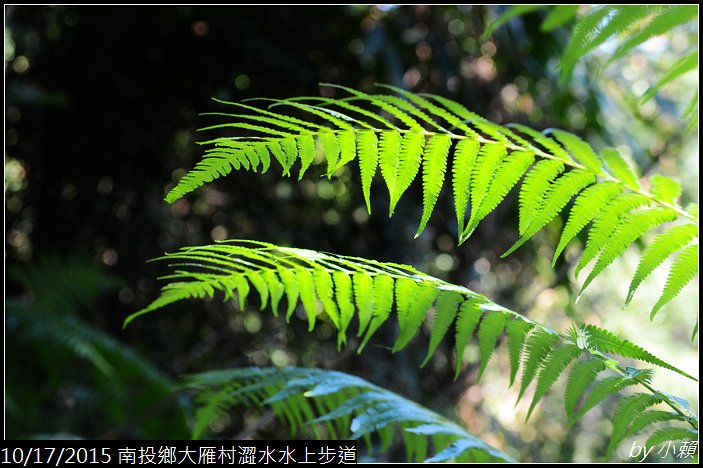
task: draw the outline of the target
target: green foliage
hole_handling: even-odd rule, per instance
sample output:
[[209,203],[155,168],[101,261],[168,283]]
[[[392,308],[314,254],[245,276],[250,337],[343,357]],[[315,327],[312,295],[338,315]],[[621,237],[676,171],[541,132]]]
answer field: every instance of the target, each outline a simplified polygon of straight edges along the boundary
[[[481,441],[450,420],[398,395],[355,376],[330,370],[295,368],[240,368],[238,369],[214,371],[188,376],[183,387],[195,393],[199,405],[197,410],[193,436],[199,438],[207,434],[208,427],[219,414],[236,406],[270,407],[280,420],[288,423],[293,433],[303,431],[335,438],[365,439],[371,449],[373,440],[371,434],[380,436],[380,451],[385,452],[394,438],[397,426],[405,445],[408,460],[435,462],[451,460],[481,462],[512,462],[508,456]],[[431,449],[435,454],[428,458],[427,454]]]
[[[616,42],[615,50],[602,68],[604,68],[623,58],[638,46],[655,37],[669,32],[687,23],[697,21],[699,8],[695,5],[607,5],[587,8],[576,19],[560,62],[561,77],[564,82],[570,78],[576,64],[592,51],[610,41]],[[651,99],[664,86],[688,72],[698,68],[698,50],[688,53],[665,71],[663,75],[641,97],[642,104]],[[578,6],[551,6],[547,15],[542,22],[541,30],[546,33],[570,21],[575,17],[578,10]],[[541,7],[535,6],[521,5],[511,7],[487,25],[481,40],[486,41],[496,29],[516,17],[533,12]],[[695,126],[698,104],[697,92],[691,100],[690,109],[684,112],[684,119],[690,119],[690,123]]]
[[[261,310],[269,305],[275,315],[278,305],[270,297],[287,298],[289,312],[301,303],[312,331],[317,320],[326,321],[338,330],[338,346],[346,343],[346,330],[356,310],[358,318],[358,336],[362,339],[359,352],[395,310],[399,332],[393,346],[393,353],[403,349],[416,334],[431,310],[435,311],[426,363],[454,321],[458,376],[464,359],[464,349],[476,332],[480,354],[479,377],[483,374],[503,332],[507,335],[511,367],[511,385],[521,362],[523,367],[519,399],[523,396],[531,382],[537,382],[528,416],[554,383],[579,357],[591,355],[590,360],[575,364],[569,374],[565,397],[566,412],[574,421],[607,396],[627,386],[611,380],[598,383],[578,415],[575,406],[599,372],[609,368],[624,377],[619,382],[647,384],[649,372],[622,369],[617,361],[605,354],[638,360],[671,370],[691,379],[696,379],[630,342],[592,325],[584,325],[563,335],[496,304],[470,290],[427,275],[409,266],[274,245],[256,241],[228,241],[209,246],[184,248],[159,259],[168,261],[174,272],[165,277],[169,282],[162,290],[162,296],[145,308],[127,318],[125,325],[137,317],[161,308],[174,298],[196,298],[211,297],[220,290],[225,300],[237,301],[241,309],[251,290],[257,291]],[[684,412],[676,398],[657,393],[658,398],[680,414]],[[229,393],[222,393],[221,399],[211,399],[213,408],[227,401]],[[339,313],[346,309],[344,321]]]
[[[106,437],[98,431],[110,427],[117,436],[147,438],[165,437],[180,438],[186,434],[185,412],[181,402],[172,399],[173,387],[168,377],[134,351],[108,334],[97,329],[80,316],[93,308],[100,295],[119,286],[121,282],[103,272],[99,265],[72,254],[64,260],[57,256],[46,256],[11,274],[24,286],[26,294],[23,298],[7,298],[6,303],[8,338],[7,351],[13,355],[26,354],[28,359],[7,361],[8,382],[6,396],[11,408],[8,412],[8,428],[12,438],[43,438],[62,432],[89,438]],[[42,376],[41,382],[31,382],[29,368]],[[166,431],[156,417],[167,418],[171,421]],[[62,407],[61,399],[73,399],[73,407]],[[142,420],[140,415],[149,415],[153,420]]]
[[[166,200],[171,202],[229,171],[222,171],[221,158],[231,161],[230,168],[266,172],[269,164],[258,165],[258,161],[270,161],[269,151],[279,162],[284,176],[289,175],[294,164],[300,159],[299,179],[316,158],[327,161],[327,175],[358,157],[363,198],[370,212],[372,183],[378,168],[390,195],[389,215],[422,168],[423,211],[416,236],[420,235],[430,219],[446,178],[450,178],[454,198],[459,242],[463,242],[473,233],[480,222],[500,204],[515,185],[523,178],[519,193],[519,239],[504,255],[511,253],[553,220],[575,199],[554,256],[554,260],[586,225],[592,223],[577,272],[593,260],[597,260],[582,290],[645,232],[672,221],[686,222],[694,237],[668,254],[675,254],[698,241],[697,218],[676,204],[681,185],[673,179],[660,175],[651,176],[651,193],[643,189],[635,172],[616,150],[607,147],[600,154],[577,136],[561,130],[548,130],[542,133],[521,125],[507,127],[494,124],[472,113],[459,104],[439,96],[417,95],[390,86],[399,96],[371,95],[347,88],[329,85],[349,93],[351,97],[340,99],[314,97],[267,101],[277,108],[289,109],[301,114],[300,118],[244,104],[225,103],[248,110],[249,114],[216,114],[238,119],[233,122],[208,127],[203,130],[231,127],[250,131],[251,135],[219,137],[202,143],[209,146],[202,161],[168,193]],[[675,293],[689,280],[690,269],[677,268],[665,296]],[[363,109],[362,104],[381,109],[383,114],[377,115]],[[256,126],[240,122],[246,119],[261,122]],[[227,147],[228,157],[217,151]]]

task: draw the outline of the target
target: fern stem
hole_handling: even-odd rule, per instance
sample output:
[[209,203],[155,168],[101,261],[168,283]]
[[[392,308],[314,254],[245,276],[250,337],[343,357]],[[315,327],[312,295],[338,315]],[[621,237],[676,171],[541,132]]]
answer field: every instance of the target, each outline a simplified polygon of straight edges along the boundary
[[[698,425],[694,418],[693,418],[680,408],[679,405],[672,402],[670,398],[663,399],[666,404],[681,416],[696,430],[698,430]],[[646,382],[637,381],[653,394],[662,394],[659,392]],[[623,373],[619,366],[618,367],[618,372]]]

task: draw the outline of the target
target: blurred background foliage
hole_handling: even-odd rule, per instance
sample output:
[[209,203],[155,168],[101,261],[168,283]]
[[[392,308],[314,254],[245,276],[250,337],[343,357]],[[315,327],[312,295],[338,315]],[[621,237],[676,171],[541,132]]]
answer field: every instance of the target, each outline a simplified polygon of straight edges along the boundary
[[[484,221],[471,239],[457,249],[451,197],[443,197],[422,237],[412,240],[421,212],[420,184],[413,186],[389,220],[385,190],[375,190],[370,217],[366,212],[357,176],[345,169],[328,181],[321,166],[312,168],[303,181],[237,172],[169,206],[162,195],[200,158],[197,129],[211,122],[197,113],[222,110],[210,97],[228,100],[335,93],[317,83],[331,82],[369,91],[376,81],[443,95],[498,123],[521,122],[537,128],[558,127],[576,132],[597,146],[612,145],[635,161],[644,175],[657,172],[680,177],[684,185],[682,204],[698,199],[698,138],[680,119],[698,79],[687,74],[640,107],[639,95],[653,83],[651,69],[664,70],[697,40],[697,24],[654,39],[597,75],[594,63],[609,57],[605,46],[578,64],[570,81],[561,83],[556,65],[569,36],[569,24],[544,34],[539,30],[546,11],[536,11],[509,21],[484,42],[479,39],[488,21],[504,11],[504,7],[457,6],[347,7],[132,7],[6,6],[5,41],[6,113],[5,191],[7,379],[6,438],[23,438],[65,434],[91,438],[187,438],[190,407],[187,397],[169,391],[179,374],[237,366],[313,366],[350,372],[461,421],[471,432],[520,461],[594,461],[603,455],[611,425],[597,407],[572,429],[568,427],[557,388],[526,425],[526,403],[514,407],[516,389],[507,389],[508,361],[501,347],[479,386],[472,365],[454,382],[452,342],[446,339],[427,368],[419,369],[428,335],[421,334],[402,354],[389,352],[395,330],[390,324],[361,355],[354,354],[354,343],[338,354],[332,328],[323,326],[310,338],[302,321],[289,324],[252,309],[242,314],[220,301],[180,304],[121,330],[122,319],[157,296],[158,265],[144,262],[167,251],[226,238],[244,238],[409,264],[454,283],[462,284],[555,329],[566,329],[573,318],[603,326],[693,373],[698,365],[697,343],[689,340],[697,308],[697,280],[651,324],[646,317],[666,276],[666,265],[651,279],[652,298],[643,294],[625,310],[620,310],[638,257],[635,251],[616,262],[574,306],[573,249],[552,269],[549,264],[559,230],[552,224],[528,245],[501,261],[499,257],[517,238],[515,193]],[[287,437],[286,430],[256,412],[225,414],[209,429],[211,437]],[[697,386],[661,371],[656,386],[697,402]],[[404,458],[400,448],[386,455],[395,461]],[[472,345],[465,351],[478,358]]]

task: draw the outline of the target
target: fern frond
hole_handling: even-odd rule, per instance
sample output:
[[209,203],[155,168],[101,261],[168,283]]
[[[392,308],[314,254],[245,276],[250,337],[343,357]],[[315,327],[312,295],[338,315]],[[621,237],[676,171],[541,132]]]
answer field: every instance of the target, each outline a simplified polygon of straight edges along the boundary
[[698,14],[698,8],[693,5],[675,5],[671,6],[666,6],[660,13],[655,15],[640,29],[625,37],[606,64],[605,67],[626,55],[636,47],[641,44],[654,37],[668,32],[678,26],[695,20]]
[[[584,325],[564,336],[496,304],[466,288],[450,284],[422,273],[409,266],[286,247],[255,241],[228,241],[209,246],[185,248],[160,258],[169,261],[175,272],[163,278],[171,281],[162,290],[162,296],[145,308],[131,315],[126,322],[176,300],[211,297],[219,290],[226,300],[237,300],[241,309],[248,298],[257,295],[260,308],[270,308],[275,314],[284,298],[287,303],[286,319],[301,303],[312,332],[317,320],[325,321],[338,330],[338,347],[346,343],[346,330],[356,312],[359,324],[360,352],[380,327],[390,320],[393,310],[397,317],[398,333],[392,349],[394,353],[408,345],[434,308],[434,318],[425,365],[454,322],[456,351],[456,376],[460,374],[465,358],[464,350],[473,336],[477,336],[480,358],[478,378],[483,374],[503,332],[507,335],[511,367],[511,384],[522,361],[521,397],[531,382],[536,379],[537,385],[529,413],[571,363],[581,355],[591,353],[592,359],[574,366],[568,379],[565,400],[568,415],[573,418],[579,400],[598,373],[608,367],[622,373],[633,383],[648,384],[643,371],[624,371],[607,353],[643,361],[692,377],[630,342],[591,325]],[[282,406],[283,400],[296,393],[307,381],[289,381],[287,389],[267,400],[296,428],[312,417],[303,397]],[[397,423],[406,428],[391,407],[377,407],[378,411],[358,417],[351,428],[354,436],[361,436]],[[625,387],[622,380],[613,383],[607,380],[596,385],[581,409],[585,412],[608,395]],[[210,406],[203,406],[201,418],[216,413],[221,406],[230,404],[239,393],[231,392],[212,396]],[[351,398],[326,416],[316,420],[322,423],[364,407],[364,400]],[[336,392],[337,387],[327,384],[309,389],[309,396]],[[658,393],[660,399],[675,409],[681,406],[677,399]],[[392,434],[387,432],[380,435],[388,443]],[[421,431],[432,431],[425,424]]]
[[[412,435],[422,435],[432,441],[438,457],[474,459],[479,454],[491,461],[510,462],[510,458],[467,432],[459,425],[409,400],[357,377],[335,371],[299,368],[264,369],[260,368],[245,368],[207,372],[189,376],[185,379],[184,387],[194,393],[199,404],[193,437],[197,438],[203,435],[214,418],[223,412],[242,405],[258,408],[269,405],[279,418],[288,422],[293,433],[297,428],[310,427],[326,423],[329,430],[337,432],[337,437],[359,439],[376,432],[387,442],[382,445],[382,451],[387,449],[394,435],[393,426],[397,427],[403,435],[402,441],[411,445],[415,440]],[[408,447],[408,461],[423,461],[425,448]],[[455,449],[450,453],[444,451],[449,447]]]
[[[461,367],[463,351],[477,328],[482,359],[481,370],[485,368],[498,337],[506,326],[514,356],[519,350],[525,357],[522,392],[534,377],[543,360],[553,349],[559,336],[556,332],[538,325],[466,288],[450,284],[425,274],[409,266],[274,245],[265,242],[240,240],[221,242],[209,246],[187,247],[156,260],[168,261],[175,273],[162,278],[171,281],[163,287],[161,296],[145,308],[130,315],[125,321],[125,326],[138,317],[180,300],[213,298],[216,292],[222,292],[225,301],[237,299],[242,310],[251,292],[255,290],[261,310],[268,306],[275,314],[284,295],[288,304],[285,318],[290,316],[298,303],[302,304],[311,332],[320,313],[337,329],[340,347],[345,341],[345,331],[355,310],[359,318],[358,336],[363,336],[361,348],[390,317],[394,309],[398,317],[399,333],[393,348],[395,352],[406,346],[434,305],[437,312],[437,325],[433,340],[434,348],[444,335],[452,318],[456,318],[457,374]],[[593,325],[585,325],[581,328],[588,338],[587,346],[579,346],[583,351],[592,349],[646,362],[692,377],[641,348]],[[525,341],[520,335],[528,329],[532,330]],[[524,321],[529,325],[510,325],[511,321]]]
[[509,8],[502,14],[492,21],[488,23],[484,32],[481,37],[481,41],[488,39],[495,29],[506,23],[515,17],[521,16],[525,14],[536,10],[541,7],[537,5],[517,5]]
[[514,251],[546,225],[555,218],[571,199],[575,195],[595,182],[595,178],[593,174],[580,170],[573,170],[560,177],[552,183],[541,205],[537,210],[529,225],[525,228],[525,233],[500,257],[503,258]]
[[652,186],[651,190],[652,194],[664,202],[670,204],[674,204],[681,194],[682,190],[680,182],[675,179],[656,174],[651,177],[650,180]]
[[[317,154],[326,164],[327,176],[358,158],[361,188],[367,211],[371,211],[372,184],[378,169],[389,194],[389,216],[422,170],[422,213],[416,237],[423,232],[441,195],[449,166],[456,213],[458,239],[461,244],[474,232],[480,222],[497,207],[520,180],[519,239],[505,255],[515,250],[551,221],[576,197],[576,202],[556,250],[555,259],[586,225],[593,222],[577,272],[597,257],[613,232],[632,214],[632,224],[645,220],[630,212],[642,205],[671,209],[674,217],[695,225],[696,217],[676,204],[681,189],[675,180],[656,175],[651,177],[651,193],[641,186],[636,173],[616,150],[606,148],[600,154],[577,136],[561,130],[549,130],[541,133],[522,125],[500,126],[471,112],[458,103],[439,96],[414,94],[398,88],[387,86],[395,95],[371,94],[335,85],[327,85],[348,93],[350,97],[336,99],[315,97],[260,101],[272,103],[268,110],[245,104],[224,103],[238,107],[243,112],[208,114],[236,121],[208,126],[204,130],[231,128],[244,132],[241,136],[216,138],[201,143],[209,146],[202,161],[177,184],[166,197],[169,202],[233,170],[269,171],[278,161],[283,176],[289,176],[293,167],[300,161],[299,179],[309,170]],[[623,251],[616,249],[601,255],[603,262],[594,270],[596,275]],[[612,11],[608,18],[614,28],[621,13],[619,7],[607,7],[597,11]],[[365,108],[380,110],[383,117]]]
[[576,277],[584,267],[592,260],[596,257],[601,250],[608,242],[612,233],[616,231],[622,220],[626,215],[636,208],[648,204],[648,200],[644,197],[638,194],[632,193],[625,193],[614,198],[604,207],[600,211],[597,215],[589,232],[587,241],[584,250],[575,270]]
[[474,178],[473,173],[480,147],[479,142],[472,140],[466,139],[460,141],[457,145],[452,167],[452,180],[458,232],[463,232],[465,215],[469,203],[470,197],[471,182]]
[[[668,411],[658,410],[649,410],[643,412],[633,420],[628,429],[628,431],[625,437],[629,435],[636,435],[644,429],[653,424],[658,422],[675,421],[686,422],[686,418],[677,413]],[[672,438],[664,440],[677,440],[676,438]]]
[[[459,305],[464,302],[464,298],[461,294],[451,291],[442,291],[436,302],[434,319],[432,325],[430,341],[426,357],[420,367],[424,367],[434,353],[437,347],[446,334],[457,314]],[[522,323],[522,321],[515,321]]]
[[641,98],[640,102],[644,103],[652,99],[659,90],[666,85],[686,73],[698,68],[698,52],[697,50],[685,56],[680,59],[669,68],[659,79],[659,80],[648,89]]
[[613,148],[604,148],[601,152],[601,157],[604,161],[615,178],[622,182],[627,187],[634,190],[640,190],[639,176],[628,161]]
[[[638,46],[655,37],[668,33],[685,24],[697,20],[698,8],[693,5],[608,5],[589,8],[576,20],[560,62],[562,80],[566,81],[572,73],[576,63],[583,57],[612,39],[616,39],[616,48],[601,68],[606,68],[625,56]],[[660,88],[687,72],[697,67],[697,50],[680,60],[666,71],[648,91],[641,98],[642,103],[652,98]],[[548,32],[572,19],[580,7],[574,5],[551,6],[540,28],[542,32]],[[481,40],[485,41],[495,28],[513,18],[533,11],[537,7],[531,6],[518,6],[510,9],[489,24]],[[693,109],[697,110],[697,95],[692,102]],[[697,121],[697,116],[690,115],[691,122]]]
[[[473,232],[478,223],[490,213],[499,205],[522,176],[527,169],[534,161],[534,156],[531,152],[515,151],[506,157],[501,163],[487,191],[485,196],[478,201],[472,201],[472,214],[467,227],[465,228],[463,237],[465,238]],[[474,212],[474,205],[476,208]]]
[[395,184],[394,185],[395,189],[390,195],[389,217],[393,215],[394,209],[401,197],[410,186],[419,172],[421,160],[421,155],[424,149],[425,141],[424,136],[418,133],[407,133],[402,139]]
[[566,80],[571,74],[578,60],[614,36],[628,30],[648,15],[653,14],[653,7],[647,6],[635,6],[613,7],[606,6],[595,9],[580,19],[577,23],[566,47],[560,63],[562,80]]
[[606,454],[606,459],[610,457],[617,444],[621,441],[628,435],[630,427],[635,418],[639,417],[647,408],[663,401],[659,395],[655,394],[646,394],[641,393],[622,398],[618,403],[616,407],[613,419],[613,429],[611,439]]
[[582,326],[588,334],[589,346],[600,351],[634,359],[666,368],[690,379],[697,381],[697,379],[683,371],[661,360],[647,351],[629,341],[620,339],[610,332],[590,324]]
[[657,431],[647,440],[646,444],[649,446],[654,446],[664,443],[662,442],[673,441],[698,440],[699,436],[698,431],[692,429],[676,427],[667,427],[669,428],[664,428]]
[[527,175],[521,187],[519,198],[520,203],[519,216],[519,235],[524,235],[543,201],[552,181],[560,175],[564,170],[564,163],[554,160],[544,160],[537,163],[534,167]]
[[552,7],[540,26],[540,30],[543,32],[549,32],[566,23],[573,19],[580,5],[557,5]]

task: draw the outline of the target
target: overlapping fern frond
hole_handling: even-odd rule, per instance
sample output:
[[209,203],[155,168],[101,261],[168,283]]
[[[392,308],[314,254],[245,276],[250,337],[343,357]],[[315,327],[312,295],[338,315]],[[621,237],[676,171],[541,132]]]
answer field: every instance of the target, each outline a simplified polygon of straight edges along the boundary
[[[457,103],[439,96],[413,94],[393,87],[394,94],[369,95],[360,91],[334,86],[347,92],[349,97],[337,99],[318,97],[274,100],[268,109],[241,103],[226,103],[242,113],[216,115],[226,117],[227,121],[202,130],[238,129],[246,132],[239,136],[223,136],[201,143],[207,147],[204,157],[165,197],[172,202],[206,183],[240,169],[266,173],[277,161],[284,175],[290,176],[295,165],[299,165],[299,179],[316,159],[326,161],[328,178],[338,169],[357,159],[363,195],[369,212],[372,181],[379,171],[390,195],[389,214],[415,179],[422,180],[423,209],[417,235],[423,231],[446,184],[450,184],[455,204],[457,230],[460,244],[472,234],[480,222],[498,206],[522,178],[519,194],[519,238],[505,255],[515,250],[555,218],[574,201],[554,256],[554,262],[570,241],[590,223],[591,227],[577,272],[594,260],[596,265],[584,283],[584,289],[600,273],[648,230],[669,222],[685,223],[685,235],[677,230],[676,249],[667,249],[665,258],[681,252],[676,263],[686,263],[682,268],[671,268],[672,286],[665,291],[653,313],[697,273],[697,264],[682,253],[698,242],[697,205],[692,205],[685,210],[677,204],[681,189],[677,180],[658,175],[643,182],[628,162],[615,149],[607,148],[599,153],[577,136],[561,130],[548,130],[541,133],[523,125],[501,126],[483,119]],[[652,271],[650,262],[641,265],[630,289],[630,299],[636,288]],[[649,256],[665,253],[661,246]]]
[[[169,282],[162,290],[162,295],[147,307],[131,315],[125,324],[137,317],[183,299],[212,297],[220,291],[225,299],[235,301],[242,310],[247,299],[255,290],[261,310],[268,306],[276,316],[283,309],[287,320],[301,303],[311,330],[319,320],[326,320],[338,330],[338,345],[345,343],[347,330],[356,314],[361,351],[377,330],[395,314],[399,331],[393,347],[394,352],[403,349],[417,333],[429,315],[433,318],[425,365],[453,325],[457,359],[456,376],[460,372],[465,358],[464,349],[475,334],[480,351],[479,378],[486,368],[501,335],[506,334],[509,349],[512,384],[521,367],[522,374],[519,398],[523,396],[531,381],[537,383],[529,413],[574,361],[581,361],[571,369],[565,397],[567,413],[575,420],[604,398],[628,385],[641,384],[647,386],[647,372],[623,369],[614,358],[618,356],[656,365],[695,380],[692,376],[635,345],[593,325],[583,325],[563,335],[501,306],[470,290],[427,275],[409,266],[274,245],[256,241],[229,241],[209,246],[185,248],[161,258],[169,262],[175,272],[165,277]],[[601,388],[597,386],[577,414],[578,401],[599,373],[607,369],[615,373],[610,379],[611,387]],[[662,394],[662,401],[688,422],[689,417],[674,398]]]
[[211,422],[222,412],[240,405],[272,408],[279,419],[288,424],[293,435],[309,427],[313,435],[318,435],[320,429],[325,428],[327,438],[344,439],[364,439],[372,447],[372,434],[377,434],[380,441],[380,451],[384,452],[391,446],[398,427],[405,448],[408,461],[440,462],[449,460],[477,462],[511,462],[510,457],[483,442],[452,421],[399,395],[370,383],[360,378],[336,371],[300,368],[241,368],[207,372],[186,377],[184,387],[195,393],[199,406],[196,413],[193,437],[198,439],[205,434]]
[[[577,16],[578,6],[572,5],[549,6],[550,9],[540,28],[544,33],[575,19],[574,25],[560,63],[561,77],[564,81],[570,77],[576,64],[585,56],[607,42],[615,39],[616,43],[614,51],[604,65],[606,67],[629,54],[638,46],[655,37],[669,32],[683,25],[696,21],[698,17],[698,5],[608,5],[589,8],[584,14]],[[685,74],[698,68],[698,52],[696,47],[674,63],[641,97],[642,103],[652,99],[661,88]],[[545,6],[520,5],[511,7],[488,24],[481,39],[486,40],[499,27],[516,17],[532,12]],[[689,122],[689,126],[693,127],[697,124],[698,94],[696,91],[683,115]]]
[[[164,437],[177,438],[186,433],[186,408],[180,401],[167,401],[173,393],[173,382],[154,365],[123,343],[81,318],[81,312],[93,309],[101,293],[120,286],[123,282],[104,272],[99,264],[79,256],[71,255],[64,259],[55,254],[40,257],[29,264],[10,273],[24,288],[23,297],[8,297],[5,302],[8,338],[12,336],[7,348],[8,354],[16,357],[30,349],[31,359],[14,359],[8,370],[16,379],[8,379],[7,397],[22,402],[15,407],[15,421],[21,421],[20,428],[29,420],[28,430],[46,432],[32,435],[37,438],[52,437],[48,432],[68,428],[84,417],[89,418],[88,430],[94,430],[96,420],[103,418],[121,430],[126,414],[143,414],[146,409],[161,405],[157,411],[170,421],[166,434],[163,427],[155,428],[148,424],[129,429],[131,434],[147,438]],[[34,381],[24,378],[28,367],[38,366],[42,382],[38,388],[31,388],[30,392],[38,391],[37,401],[23,398]],[[79,417],[61,405],[59,395],[72,400],[72,405],[84,415]],[[59,424],[47,415],[56,410],[61,415]],[[57,409],[45,413],[54,400]],[[26,438],[27,434],[20,433],[19,437]],[[57,434],[65,438],[70,434]]]

